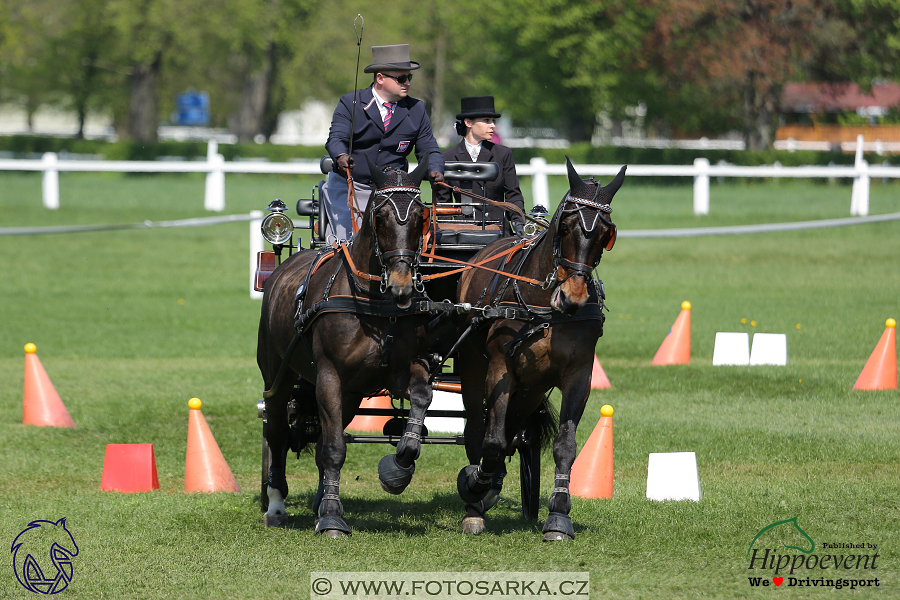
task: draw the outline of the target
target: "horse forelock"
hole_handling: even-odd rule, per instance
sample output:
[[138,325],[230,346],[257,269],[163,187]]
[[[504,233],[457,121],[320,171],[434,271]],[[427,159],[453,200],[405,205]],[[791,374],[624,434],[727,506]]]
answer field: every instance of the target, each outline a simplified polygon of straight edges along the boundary
[[[411,213],[412,203],[419,201],[420,193],[411,191],[419,189],[407,172],[400,170],[391,170],[386,173],[386,179],[383,185],[375,192],[376,196],[384,197],[385,201],[376,203],[378,208],[385,202],[390,202],[393,206],[399,221],[405,224]],[[393,191],[390,188],[400,188]],[[386,193],[379,193],[382,189]]]
[[591,179],[586,181],[577,189],[569,192],[563,204],[571,203],[575,205],[563,212],[578,212],[581,219],[583,228],[587,232],[593,231],[599,219],[610,225],[608,215],[611,211],[609,206],[613,196],[597,182]]

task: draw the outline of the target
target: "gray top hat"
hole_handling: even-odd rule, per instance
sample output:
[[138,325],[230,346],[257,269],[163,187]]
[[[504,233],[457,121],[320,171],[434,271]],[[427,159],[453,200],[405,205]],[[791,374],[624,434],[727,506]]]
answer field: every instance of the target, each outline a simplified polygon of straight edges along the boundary
[[376,46],[372,46],[373,63],[364,68],[364,73],[375,73],[383,71],[396,70],[414,70],[420,68],[420,64],[414,61],[410,61],[409,44],[397,44],[399,45]]

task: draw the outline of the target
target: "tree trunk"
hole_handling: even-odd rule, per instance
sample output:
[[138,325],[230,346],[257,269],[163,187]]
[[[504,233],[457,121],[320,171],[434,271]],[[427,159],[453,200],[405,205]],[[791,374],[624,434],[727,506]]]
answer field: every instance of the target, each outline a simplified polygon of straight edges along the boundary
[[760,151],[770,149],[774,142],[778,103],[778,94],[775,88],[764,82],[759,86],[762,75],[758,73],[749,73],[744,93],[744,139],[748,150]]
[[240,107],[228,117],[229,130],[238,137],[240,142],[249,142],[264,131],[266,111],[270,99],[274,70],[276,47],[275,42],[270,42],[259,68],[250,72],[245,78],[241,96]]
[[434,83],[434,91],[431,112],[431,122],[436,137],[442,138],[447,136],[447,132],[440,129],[443,125],[444,107],[444,84],[446,69],[446,59],[447,37],[446,28],[439,19],[435,42],[435,66],[433,79]]
[[162,53],[160,50],[151,64],[135,65],[130,76],[131,90],[127,131],[126,135],[135,141],[150,142],[156,142],[159,120],[157,89],[162,60]]

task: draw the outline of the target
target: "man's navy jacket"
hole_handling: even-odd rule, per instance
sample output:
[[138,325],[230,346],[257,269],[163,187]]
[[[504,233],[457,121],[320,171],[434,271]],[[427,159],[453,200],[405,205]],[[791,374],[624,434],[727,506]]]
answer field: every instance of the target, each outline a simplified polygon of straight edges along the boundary
[[[409,97],[403,98],[396,105],[386,132],[371,87],[357,91],[352,156],[355,163],[352,174],[354,180],[366,184],[371,180],[366,155],[380,168],[390,165],[408,172],[409,164],[406,157],[415,146],[415,154],[419,163],[427,156],[429,162],[428,171],[437,171],[443,173],[444,167],[443,155],[434,137],[431,124],[425,110],[425,102]],[[332,158],[348,153],[354,93],[343,95],[335,109],[328,139],[325,147]]]

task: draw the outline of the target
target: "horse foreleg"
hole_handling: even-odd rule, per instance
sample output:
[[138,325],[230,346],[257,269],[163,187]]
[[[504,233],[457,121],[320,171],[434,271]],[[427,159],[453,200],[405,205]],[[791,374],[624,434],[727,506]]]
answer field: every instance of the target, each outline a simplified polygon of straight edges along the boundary
[[316,447],[316,461],[320,475],[316,524],[315,532],[334,538],[351,534],[351,529],[343,519],[343,507],[339,495],[340,473],[346,457],[346,443],[343,436],[342,407],[342,399],[339,380],[336,373],[324,360],[318,364],[317,383],[317,398],[322,432]]
[[382,487],[388,493],[401,494],[411,482],[415,469],[415,462],[421,453],[421,435],[426,412],[432,401],[432,389],[428,382],[429,371],[428,366],[424,361],[414,361],[411,365],[410,382],[409,386],[410,408],[409,415],[404,433],[397,447],[395,454],[389,454],[382,458],[378,466],[379,479]]
[[507,428],[506,423],[511,387],[510,377],[504,365],[492,365],[486,383],[488,402],[488,419],[481,450],[482,455],[480,464],[471,464],[463,469],[458,475],[457,486],[461,499],[468,504],[476,504],[483,499],[491,489],[496,471],[502,468],[509,444],[506,432]]
[[590,387],[590,368],[583,372],[588,375],[579,374],[572,383],[561,390],[563,398],[561,405],[559,432],[554,442],[553,451],[555,463],[555,476],[554,487],[549,500],[549,515],[543,527],[543,541],[573,540],[575,535],[573,525],[570,517],[571,503],[569,488],[571,468],[577,453],[576,431],[586,404]]

